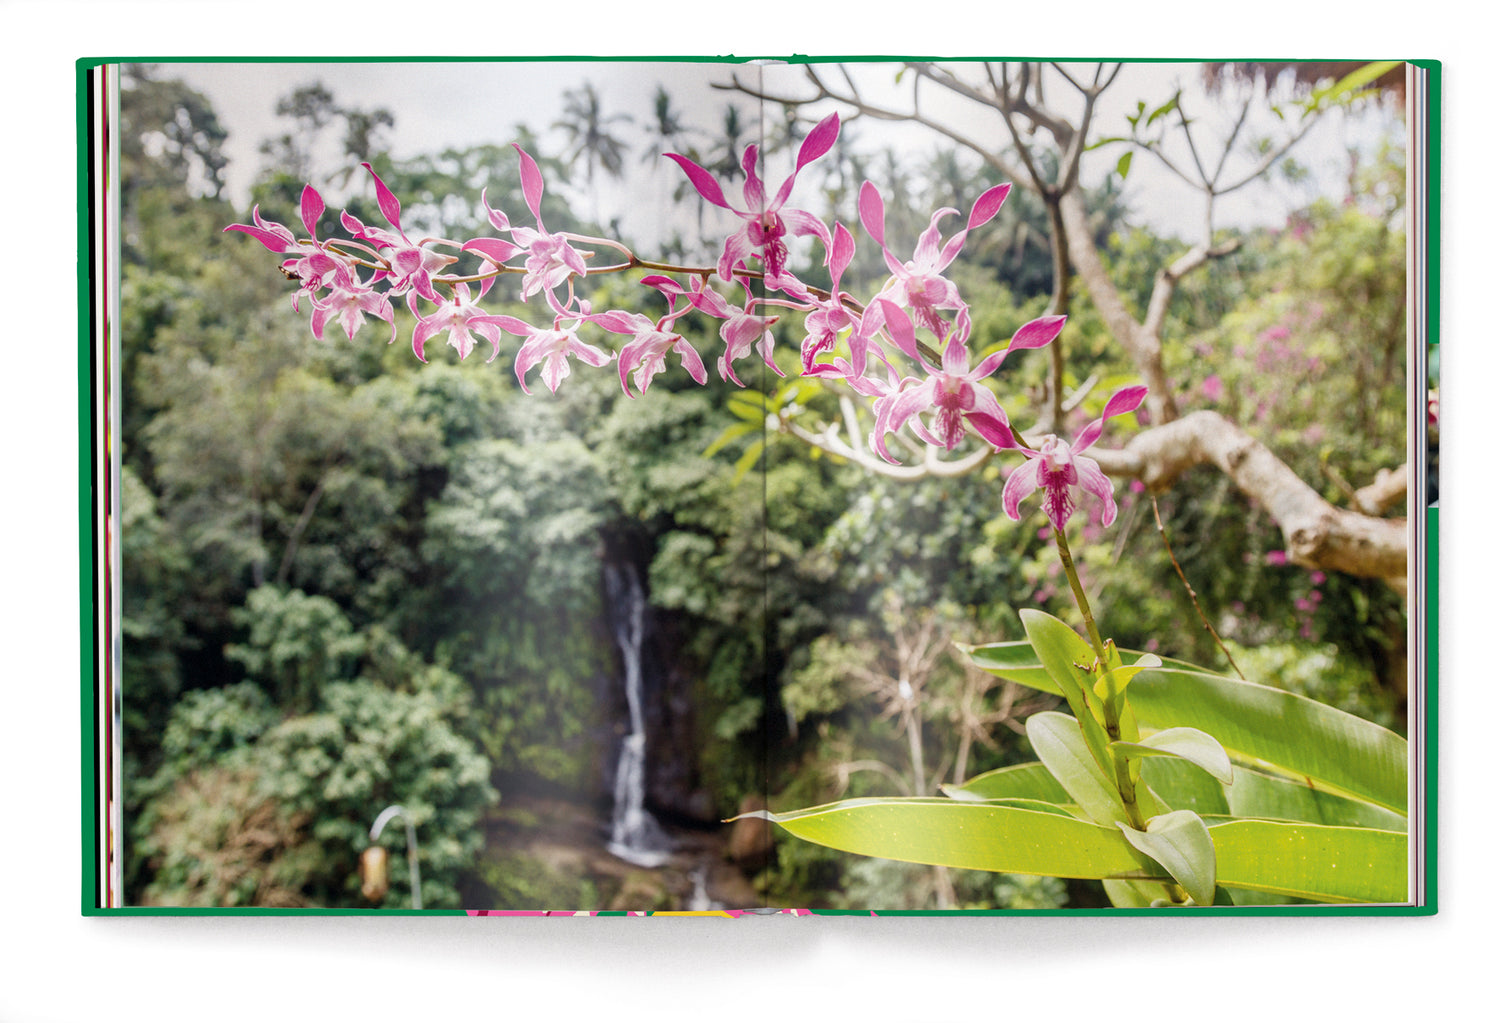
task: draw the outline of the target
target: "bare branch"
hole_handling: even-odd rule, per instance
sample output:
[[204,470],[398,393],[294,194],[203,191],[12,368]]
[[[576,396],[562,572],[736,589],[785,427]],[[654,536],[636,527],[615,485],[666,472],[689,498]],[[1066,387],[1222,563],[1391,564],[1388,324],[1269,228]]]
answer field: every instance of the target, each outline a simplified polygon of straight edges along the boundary
[[1214,259],[1222,258],[1236,252],[1241,246],[1241,239],[1234,239],[1219,246],[1209,247],[1202,245],[1196,246],[1169,266],[1158,272],[1142,329],[1149,335],[1159,337],[1165,321],[1166,314],[1177,284],[1183,277]]
[[1212,179],[1208,184],[1216,185],[1225,168],[1227,161],[1233,150],[1234,145],[1247,119],[1252,102],[1251,98],[1247,98],[1223,147]]
[[1083,198],[1075,189],[1061,196],[1059,207],[1066,232],[1066,240],[1071,260],[1111,333],[1131,357],[1149,390],[1148,400],[1153,422],[1168,422],[1178,415],[1171,383],[1162,366],[1160,338],[1147,332],[1134,318],[1104,266],[1091,238]]
[[929,446],[925,446],[922,464],[916,465],[891,464],[865,448],[845,442],[838,434],[835,427],[830,426],[816,432],[791,421],[783,422],[782,429],[799,440],[827,453],[847,460],[870,472],[893,479],[910,481],[927,478],[950,478],[964,475],[977,469],[994,454],[994,449],[986,445],[959,459],[945,460]]
[[1406,520],[1374,517],[1330,505],[1263,444],[1215,411],[1197,411],[1173,422],[1145,430],[1118,451],[1092,449],[1090,453],[1107,473],[1138,478],[1152,489],[1164,489],[1189,468],[1202,464],[1215,465],[1246,495],[1262,507],[1283,532],[1289,559],[1300,565],[1384,580],[1404,589],[1408,560],[1408,530]]
[[1409,467],[1404,462],[1398,469],[1380,469],[1372,483],[1356,491],[1354,496],[1355,506],[1365,514],[1376,515],[1397,502],[1405,499],[1408,489]]

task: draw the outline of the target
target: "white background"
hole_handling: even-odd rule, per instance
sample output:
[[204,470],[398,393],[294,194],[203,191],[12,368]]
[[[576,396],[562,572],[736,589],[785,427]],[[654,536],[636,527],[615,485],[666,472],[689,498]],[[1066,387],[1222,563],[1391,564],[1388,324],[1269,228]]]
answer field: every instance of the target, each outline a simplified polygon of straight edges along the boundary
[[[1318,6],[1304,2],[1021,5],[946,3],[833,5],[633,0],[592,18],[593,3],[516,4],[16,2],[0,0],[5,135],[0,160],[6,324],[0,382],[0,535],[4,540],[0,600],[0,1023],[105,1018],[160,1021],[381,1018],[738,1018],[1074,1020],[1088,1010],[1139,1017],[1241,1019],[1268,1012],[1284,1019],[1480,1018],[1483,1008],[1457,1009],[1494,976],[1497,829],[1492,785],[1500,676],[1483,642],[1494,635],[1493,464],[1480,452],[1497,381],[1493,278],[1495,141],[1492,29],[1454,1]],[[1444,61],[1443,563],[1440,914],[1434,918],[528,920],[81,918],[75,268],[74,60],[85,56],[786,54],[931,54],[935,55],[1430,58]]]

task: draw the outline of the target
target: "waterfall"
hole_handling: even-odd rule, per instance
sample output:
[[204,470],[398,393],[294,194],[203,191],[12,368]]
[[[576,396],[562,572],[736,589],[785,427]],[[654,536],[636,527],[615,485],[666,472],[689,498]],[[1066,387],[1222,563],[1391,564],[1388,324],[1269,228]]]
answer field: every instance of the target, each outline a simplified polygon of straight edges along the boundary
[[623,681],[628,709],[630,730],[622,744],[615,777],[613,815],[608,849],[613,855],[642,867],[658,867],[668,859],[672,844],[645,806],[647,737],[642,699],[643,682],[642,655],[645,632],[645,599],[635,568],[627,563],[623,566],[606,565],[605,576],[608,611],[616,640],[621,650],[624,669]]

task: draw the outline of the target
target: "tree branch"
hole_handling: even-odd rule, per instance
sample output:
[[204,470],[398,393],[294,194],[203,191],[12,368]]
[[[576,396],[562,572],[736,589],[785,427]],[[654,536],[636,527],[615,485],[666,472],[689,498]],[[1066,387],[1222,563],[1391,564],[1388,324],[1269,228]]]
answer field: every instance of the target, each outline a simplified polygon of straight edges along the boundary
[[1406,520],[1380,518],[1330,505],[1263,444],[1214,411],[1197,411],[1173,422],[1149,429],[1135,436],[1124,448],[1115,451],[1091,449],[1090,454],[1107,473],[1138,478],[1150,488],[1163,490],[1185,471],[1199,464],[1215,465],[1247,496],[1263,507],[1283,532],[1289,560],[1302,566],[1382,579],[1403,590],[1408,569],[1408,532]]

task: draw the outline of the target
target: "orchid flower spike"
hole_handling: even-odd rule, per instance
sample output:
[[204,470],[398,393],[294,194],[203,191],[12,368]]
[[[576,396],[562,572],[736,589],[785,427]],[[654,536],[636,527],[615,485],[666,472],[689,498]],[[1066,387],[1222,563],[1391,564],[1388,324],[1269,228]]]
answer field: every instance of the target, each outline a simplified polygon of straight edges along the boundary
[[745,178],[743,189],[744,209],[731,206],[713,175],[691,159],[674,153],[665,154],[680,166],[703,199],[738,216],[746,225],[727,239],[718,264],[718,275],[727,282],[734,280],[734,270],[752,256],[762,260],[767,287],[801,297],[806,289],[787,270],[788,248],[784,239],[789,229],[795,235],[817,235],[827,247],[831,244],[829,231],[820,219],[807,211],[783,208],[791,193],[797,175],[806,165],[822,156],[832,147],[839,133],[839,116],[835,113],[828,116],[812,129],[801,144],[794,169],[774,195],[768,198],[757,169],[758,151],[754,143],[746,148],[742,162]]
[[1093,458],[1080,454],[1100,438],[1106,419],[1136,410],[1142,403],[1147,393],[1145,385],[1135,385],[1121,389],[1110,397],[1100,417],[1087,425],[1070,444],[1051,434],[1044,436],[1038,449],[1017,446],[1029,456],[1026,462],[1010,473],[1002,494],[1002,504],[1006,514],[1015,521],[1020,519],[1019,502],[1038,490],[1044,491],[1044,509],[1053,527],[1061,533],[1075,508],[1073,489],[1079,487],[1098,498],[1103,504],[1102,525],[1110,526],[1118,513],[1110,481]]

